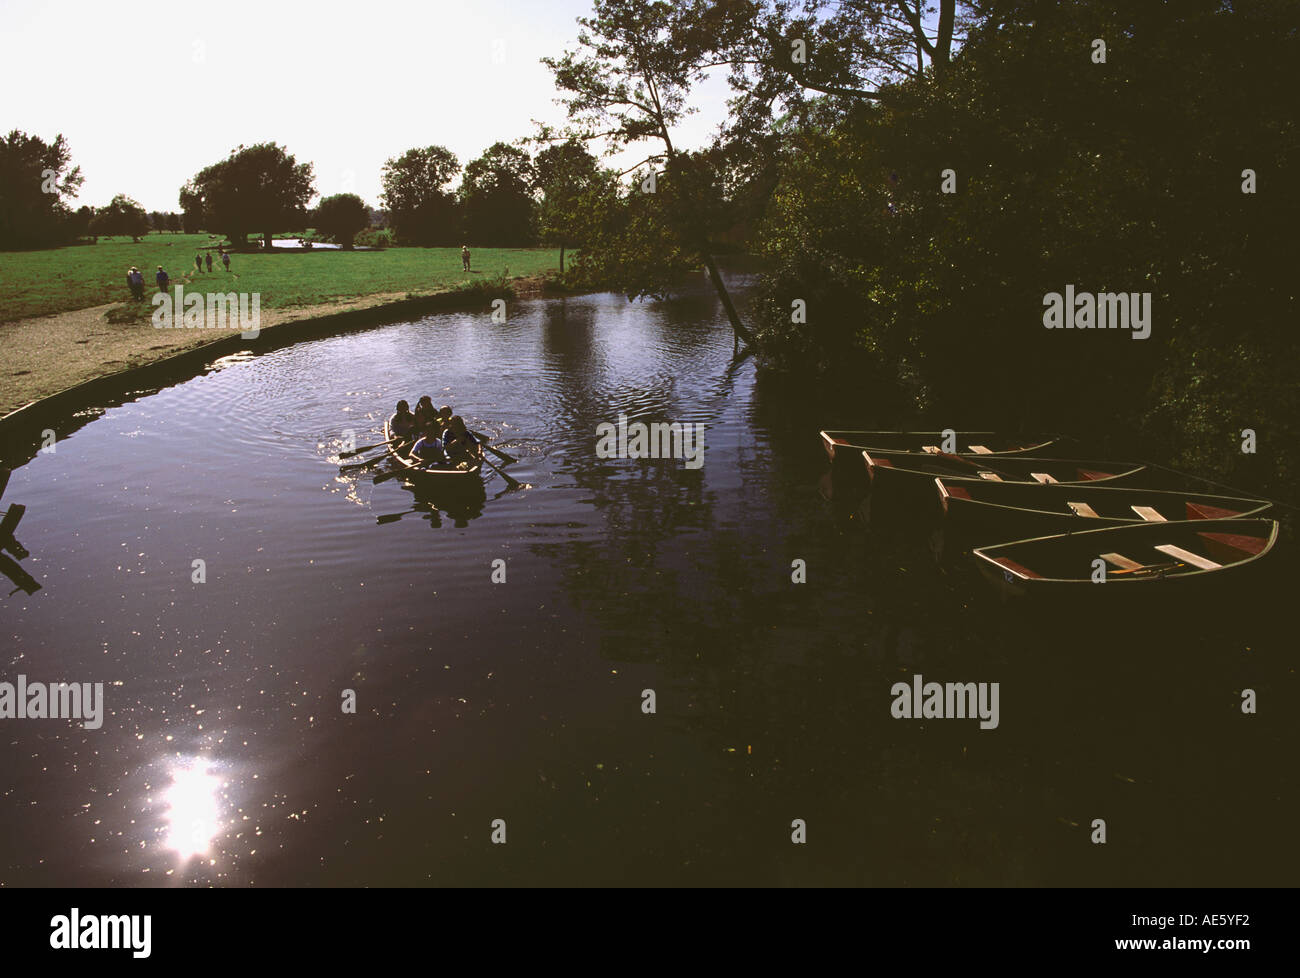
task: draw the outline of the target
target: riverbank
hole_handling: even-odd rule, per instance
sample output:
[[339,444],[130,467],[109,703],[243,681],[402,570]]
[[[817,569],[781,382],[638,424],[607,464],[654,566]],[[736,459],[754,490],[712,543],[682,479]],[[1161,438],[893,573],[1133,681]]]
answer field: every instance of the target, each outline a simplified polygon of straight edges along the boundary
[[[374,294],[443,291],[486,279],[546,274],[559,268],[559,248],[471,248],[472,271],[464,272],[459,247],[397,247],[367,251],[274,249],[271,253],[259,250],[232,252],[231,268],[226,272],[215,252],[221,236],[149,233],[136,243],[128,238],[102,239],[97,243],[23,252],[0,252],[3,286],[0,290],[0,323],[80,310],[129,299],[124,275],[132,265],[142,270],[148,293],[153,291],[157,267],[161,266],[171,279],[203,291],[236,291],[260,294],[262,310],[308,306]],[[213,255],[213,271],[197,271],[194,264],[195,255]]]
[[[80,398],[88,398],[98,389],[144,379],[144,371],[168,372],[244,349],[263,350],[324,332],[347,329],[446,308],[471,308],[488,304],[483,290],[459,288],[422,292],[382,292],[319,303],[261,311],[259,336],[254,340],[242,339],[238,330],[157,329],[147,322],[112,323],[106,316],[122,304],[114,303],[0,324],[6,362],[0,381],[0,423],[11,424],[49,408],[63,407]],[[512,277],[509,292],[516,297],[542,294],[542,275]]]

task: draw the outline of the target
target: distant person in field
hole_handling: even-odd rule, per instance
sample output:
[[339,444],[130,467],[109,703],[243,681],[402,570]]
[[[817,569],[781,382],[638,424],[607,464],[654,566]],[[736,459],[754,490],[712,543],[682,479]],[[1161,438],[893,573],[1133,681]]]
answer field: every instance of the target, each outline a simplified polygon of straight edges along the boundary
[[226,271],[230,272],[230,255],[223,250],[221,253],[221,260]]
[[203,272],[203,264],[201,255],[198,253],[196,253],[194,261],[196,272]]
[[463,245],[461,251],[462,262],[463,270],[467,272],[470,271],[470,253],[467,245]]
[[157,285],[160,291],[166,292],[169,286],[169,276],[160,264],[157,268],[157,272],[155,277]]
[[206,269],[209,273],[213,270],[213,260],[212,256],[209,251],[205,256]]
[[143,276],[135,266],[131,266],[128,270],[127,277],[127,283],[133,298],[140,301],[143,297]]

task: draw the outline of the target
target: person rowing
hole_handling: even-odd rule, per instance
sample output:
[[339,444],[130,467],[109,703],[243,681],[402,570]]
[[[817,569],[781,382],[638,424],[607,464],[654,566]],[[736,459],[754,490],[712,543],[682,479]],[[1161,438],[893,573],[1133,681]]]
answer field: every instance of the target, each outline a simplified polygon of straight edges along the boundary
[[404,399],[397,402],[396,412],[389,420],[388,425],[390,433],[393,437],[399,439],[399,444],[409,442],[415,433],[417,426],[416,417],[411,413],[408,402]]
[[445,463],[447,459],[442,441],[435,432],[427,430],[411,449],[410,457],[414,460],[427,464],[434,463]]
[[461,416],[453,415],[449,420],[449,425],[443,435],[443,449],[449,458],[456,462],[477,460],[481,455],[482,450],[480,442],[467,428]]
[[437,411],[437,420],[440,430],[440,435],[445,439],[446,433],[450,426],[451,420],[453,416],[453,411],[450,406],[444,405]]

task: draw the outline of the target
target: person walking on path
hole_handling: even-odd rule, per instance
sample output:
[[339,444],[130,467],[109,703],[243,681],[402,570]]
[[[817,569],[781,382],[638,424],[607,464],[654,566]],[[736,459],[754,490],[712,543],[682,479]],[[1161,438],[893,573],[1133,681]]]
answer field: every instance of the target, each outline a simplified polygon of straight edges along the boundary
[[160,264],[157,268],[157,272],[155,277],[157,285],[160,291],[166,292],[169,286],[169,277],[167,273]]
[[224,249],[220,254],[225,271],[230,272],[230,258],[229,253],[224,252]]
[[205,256],[206,270],[211,273],[213,269],[213,260],[212,256],[209,251]]
[[470,271],[470,253],[467,245],[463,245],[461,251],[463,271],[468,272]]
[[196,253],[194,261],[196,272],[202,273],[203,267],[202,258],[200,254]]

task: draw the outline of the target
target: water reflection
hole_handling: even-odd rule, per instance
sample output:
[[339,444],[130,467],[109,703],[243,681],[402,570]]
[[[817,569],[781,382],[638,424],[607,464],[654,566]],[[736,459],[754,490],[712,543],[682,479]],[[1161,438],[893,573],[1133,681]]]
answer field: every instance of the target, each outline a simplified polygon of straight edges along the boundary
[[[655,304],[598,296],[520,302],[506,325],[466,312],[282,347],[109,410],[96,421],[53,417],[60,449],[15,472],[12,496],[34,502],[23,529],[45,591],[0,605],[10,674],[40,660],[49,677],[119,680],[102,732],[15,723],[0,744],[0,885],[599,885],[1182,884],[1194,865],[1199,881],[1240,882],[1243,858],[1281,883],[1286,867],[1266,851],[1297,800],[1273,770],[1293,732],[1280,720],[1233,724],[1221,697],[1244,681],[1284,686],[1293,644],[1269,639],[1287,603],[1269,600],[1200,633],[1160,617],[1142,634],[1022,624],[931,559],[923,534],[834,515],[817,491],[826,463],[815,433],[823,425],[908,427],[903,403],[869,388],[842,395],[731,361],[732,337],[714,299]],[[335,456],[343,431],[376,442],[396,398],[427,390],[520,459],[506,470],[536,488],[508,493],[495,474],[459,498],[376,480],[387,464],[341,473]],[[889,714],[890,684],[917,671],[929,678],[998,681],[1015,710],[993,736],[961,724],[903,724]],[[619,415],[708,426],[703,470],[671,460],[598,459],[595,426]],[[1073,833],[1089,812],[1126,806],[1160,829],[1122,871],[1096,863]],[[1204,807],[1194,766],[1234,771],[1239,790],[1212,798],[1214,824],[1252,845],[1216,853],[1178,812]],[[496,858],[476,829],[507,810],[521,812],[532,840],[524,860]],[[778,827],[807,812],[834,845],[818,856],[791,845]],[[510,559],[510,586],[490,585],[490,560]],[[1189,709],[1133,707],[1134,689]],[[657,718],[639,710],[646,688],[658,691]],[[357,692],[357,715],[339,710],[343,689]],[[192,559],[207,560],[207,583],[192,582]],[[806,582],[791,579],[794,559],[807,565]]]
[[[15,503],[8,507],[0,521],[0,551],[7,551],[19,561],[29,556],[29,551],[15,538],[15,531],[26,510],[25,506]],[[13,559],[0,552],[0,571],[17,586],[11,594],[21,590],[30,595],[41,588],[40,584]],[[9,469],[0,467],[0,496],[3,496],[11,474]]]
[[224,826],[222,814],[227,782],[215,771],[212,763],[203,758],[181,759],[173,765],[170,773],[171,783],[162,796],[166,829],[163,846],[177,855],[183,864],[195,857],[206,857]]

